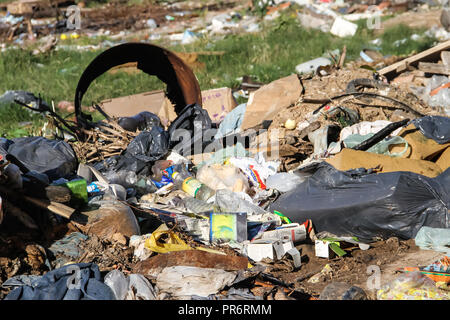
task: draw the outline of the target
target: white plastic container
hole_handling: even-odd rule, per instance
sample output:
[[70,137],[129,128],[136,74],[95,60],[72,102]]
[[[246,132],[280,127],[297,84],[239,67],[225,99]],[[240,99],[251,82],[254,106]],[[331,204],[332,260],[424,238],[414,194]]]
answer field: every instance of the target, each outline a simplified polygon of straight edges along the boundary
[[358,28],[358,25],[348,21],[340,17],[337,17],[334,22],[330,32],[334,35],[338,36],[339,37],[343,37],[354,36]]
[[319,58],[314,59],[298,65],[294,68],[298,74],[305,74],[309,73],[314,72],[321,66],[327,66],[332,64],[331,60],[323,57],[319,57]]

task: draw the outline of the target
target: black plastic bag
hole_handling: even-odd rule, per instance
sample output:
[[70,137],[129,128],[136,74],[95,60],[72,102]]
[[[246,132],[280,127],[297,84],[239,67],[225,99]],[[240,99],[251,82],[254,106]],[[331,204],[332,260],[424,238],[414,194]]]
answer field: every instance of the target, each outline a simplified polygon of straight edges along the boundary
[[119,119],[118,123],[123,129],[134,132],[138,129],[141,131],[150,131],[152,127],[156,126],[161,127],[161,123],[159,117],[155,114],[147,111],[143,111],[134,116],[130,117],[123,117]]
[[[18,100],[24,104],[29,105],[34,108],[39,108],[39,98],[37,97],[32,93],[26,91],[18,90],[8,90],[1,96],[0,97],[0,105],[10,103],[8,104],[15,103],[14,99],[15,100]],[[48,108],[50,108],[48,104],[48,103],[43,100],[42,99],[40,103]]]
[[13,144],[13,141],[10,140],[5,138],[0,138],[0,155],[2,155],[4,159],[8,153],[7,151],[10,145]]
[[410,172],[396,172],[373,174],[369,174],[354,170],[350,172],[339,171],[327,163],[321,163],[314,174],[294,190],[280,196],[275,202],[270,205],[270,211],[277,210],[289,217],[292,221],[301,223],[311,218],[316,232],[328,231],[338,236],[355,236],[364,241],[370,241],[379,238],[385,239],[393,236],[405,239],[414,238],[421,227],[426,226],[438,228],[450,228],[450,168],[436,178],[430,178]]
[[6,151],[14,156],[29,170],[46,174],[51,181],[61,178],[74,173],[78,164],[75,153],[67,142],[59,140],[51,140],[41,137],[25,137],[21,138],[17,138],[7,141],[2,141],[2,147],[6,146],[7,150]]
[[150,131],[142,131],[137,137],[132,140],[125,151],[121,156],[114,168],[115,171],[122,170],[132,171],[139,173],[149,163],[160,159],[168,153],[169,147],[169,141],[167,132],[165,132],[163,128],[157,126],[153,126]]
[[[166,132],[162,127],[158,117],[148,112],[139,116],[139,120],[151,129],[143,131],[135,138],[130,143],[125,151],[118,157],[107,163],[105,161],[97,163],[95,167],[102,172],[111,171],[132,171],[138,174],[144,175],[148,173],[149,164],[164,157],[171,148],[182,154],[184,153],[179,150],[186,150],[190,151],[196,141],[202,142],[205,130],[211,129],[211,121],[207,112],[196,104],[192,104],[185,107],[177,118],[172,123]],[[178,142],[176,129],[182,129],[189,135],[189,139]],[[130,122],[130,128],[136,124],[135,120]],[[202,143],[202,147],[206,143]]]
[[427,117],[417,118],[412,121],[415,126],[420,129],[420,130],[424,136],[435,141],[440,144],[444,144],[450,142],[450,118],[441,116],[425,116]]
[[[198,152],[203,152],[204,147],[211,142],[217,130],[212,127],[212,122],[207,111],[197,104],[192,104],[187,106],[181,111],[179,116],[172,122],[168,129],[168,133],[170,138],[170,148],[171,148],[182,155],[186,156],[188,154],[194,154]],[[189,132],[189,139],[185,141],[184,139],[179,143],[181,135],[179,135],[184,130]],[[207,131],[212,129],[215,131],[205,135]],[[193,147],[198,144],[198,151]],[[209,135],[210,139],[206,139]]]

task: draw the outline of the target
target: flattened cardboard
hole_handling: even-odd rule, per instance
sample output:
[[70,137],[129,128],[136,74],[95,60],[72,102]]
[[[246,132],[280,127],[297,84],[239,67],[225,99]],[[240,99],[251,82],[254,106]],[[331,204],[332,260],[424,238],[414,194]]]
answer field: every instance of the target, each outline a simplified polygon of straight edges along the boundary
[[[133,116],[143,111],[149,111],[159,116],[163,125],[167,125],[177,117],[172,104],[165,94],[163,90],[157,90],[148,92],[110,99],[102,100],[101,105],[102,109],[110,116],[123,117]],[[206,109],[213,123],[220,123],[229,112],[234,109],[237,105],[230,88],[220,88],[202,91],[202,104],[204,109]]]
[[325,160],[327,162],[339,170],[344,171],[361,168],[367,168],[365,169],[379,167],[381,172],[409,171],[427,176],[432,178],[437,176],[442,173],[441,168],[436,164],[430,161],[420,160],[405,158],[394,158],[386,155],[382,155],[363,151],[359,151],[345,148],[340,153],[333,157]]
[[235,108],[237,104],[233,96],[230,88],[222,87],[224,88],[213,89],[202,91],[202,100],[203,108],[207,110],[212,122],[215,123],[220,123],[229,112]]
[[253,127],[260,124],[265,120],[273,120],[277,114],[294,103],[299,99],[302,90],[300,82],[296,74],[279,79],[263,86],[250,94],[243,122],[241,128],[243,130]]
[[118,117],[124,117],[133,116],[143,111],[149,111],[159,116],[163,125],[167,125],[168,121],[172,121],[177,117],[173,106],[165,95],[164,90],[153,91],[111,99],[103,100],[100,105],[102,108],[108,115]]

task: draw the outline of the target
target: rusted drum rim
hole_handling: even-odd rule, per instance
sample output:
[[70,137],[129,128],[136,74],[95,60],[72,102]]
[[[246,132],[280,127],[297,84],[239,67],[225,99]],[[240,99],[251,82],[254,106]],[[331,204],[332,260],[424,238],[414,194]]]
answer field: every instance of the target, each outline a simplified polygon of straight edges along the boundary
[[177,55],[170,51],[161,47],[152,44],[142,43],[124,43],[108,49],[100,54],[90,63],[81,76],[77,85],[75,96],[75,112],[77,122],[81,124],[81,120],[86,117],[82,112],[81,107],[82,98],[92,82],[101,75],[113,67],[127,63],[133,62],[137,62],[137,68],[147,74],[156,76],[167,85],[167,96],[171,102],[175,105],[175,111],[177,115],[187,105],[195,103],[202,105],[201,91],[197,80],[193,72]]

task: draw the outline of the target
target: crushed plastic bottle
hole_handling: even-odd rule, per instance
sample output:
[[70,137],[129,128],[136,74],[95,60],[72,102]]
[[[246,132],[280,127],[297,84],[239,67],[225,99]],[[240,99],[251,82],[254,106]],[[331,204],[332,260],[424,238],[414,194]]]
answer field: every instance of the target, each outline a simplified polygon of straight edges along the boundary
[[214,204],[211,204],[201,200],[191,197],[187,197],[183,199],[183,204],[185,205],[186,209],[194,213],[198,214],[213,211],[214,207]]
[[116,171],[118,172],[110,171],[105,173],[105,178],[112,184],[117,184],[121,185],[126,188],[133,187],[134,187],[138,180],[138,178],[135,172],[122,170],[123,171]]

